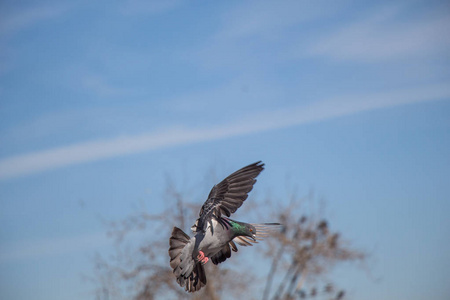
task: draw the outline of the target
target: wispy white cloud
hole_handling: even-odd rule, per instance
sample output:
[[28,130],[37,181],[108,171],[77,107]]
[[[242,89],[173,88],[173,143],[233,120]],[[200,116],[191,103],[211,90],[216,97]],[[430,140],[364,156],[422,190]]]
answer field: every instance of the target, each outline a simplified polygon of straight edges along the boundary
[[415,57],[429,57],[438,54],[444,54],[450,52],[450,39],[448,33],[450,26],[450,20],[447,13],[436,12],[403,20],[404,9],[396,5],[377,12],[363,20],[355,22],[322,37],[310,46],[307,52],[311,55],[318,55],[328,57],[335,60],[369,61],[408,59]]
[[0,263],[9,262],[13,262],[18,260],[39,258],[77,252],[85,250],[90,250],[107,245],[110,241],[104,232],[97,233],[93,233],[77,236],[57,238],[36,239],[32,239],[9,243],[2,243],[0,246]]
[[81,80],[82,87],[87,90],[92,92],[98,96],[105,97],[127,95],[129,96],[133,94],[133,92],[131,89],[123,88],[118,87],[107,82],[107,81],[104,77],[97,75],[85,75]]
[[271,1],[247,1],[242,3],[230,11],[223,15],[223,27],[216,35],[216,39],[221,40],[237,39],[257,36],[269,38],[276,36],[293,26],[325,16],[333,12],[343,5],[340,1],[329,2],[320,0],[311,2],[307,1],[287,0],[282,3]]
[[35,173],[66,166],[158,149],[221,139],[294,126],[306,123],[322,121],[366,111],[413,103],[439,100],[450,98],[450,84],[445,84],[421,87],[387,93],[368,95],[357,95],[334,98],[304,106],[286,108],[275,111],[265,112],[260,112],[233,122],[219,126],[207,128],[185,128],[181,127],[162,130],[147,134],[132,136],[123,136],[111,139],[97,140],[10,157],[0,160],[0,180]]
[[66,6],[58,5],[54,5],[50,6],[40,6],[26,9],[16,12],[11,13],[7,15],[2,15],[0,18],[0,35],[4,35],[14,33],[29,27],[41,21],[56,17],[64,13],[68,9]]
[[154,15],[164,13],[174,9],[184,4],[184,1],[180,0],[168,0],[164,1],[152,0],[148,1],[142,0],[129,0],[121,5],[120,11],[124,14],[129,15],[141,14]]
[[302,26],[310,22],[324,20],[341,9],[344,5],[344,1],[303,1],[289,0],[280,2],[263,0],[261,1],[243,1],[222,12],[218,17],[218,28],[204,43],[193,48],[193,54],[181,53],[191,62],[193,57],[198,61],[198,65],[208,68],[237,69],[241,74],[245,70],[258,73],[260,69],[278,62],[288,47],[298,38],[299,34],[303,37]]

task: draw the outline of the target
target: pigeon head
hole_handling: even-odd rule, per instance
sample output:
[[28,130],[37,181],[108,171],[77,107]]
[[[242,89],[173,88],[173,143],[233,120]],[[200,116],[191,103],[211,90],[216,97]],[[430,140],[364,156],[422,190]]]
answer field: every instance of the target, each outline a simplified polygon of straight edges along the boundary
[[256,229],[253,225],[246,223],[234,221],[231,221],[232,230],[236,236],[246,236],[250,238],[255,241],[256,241]]

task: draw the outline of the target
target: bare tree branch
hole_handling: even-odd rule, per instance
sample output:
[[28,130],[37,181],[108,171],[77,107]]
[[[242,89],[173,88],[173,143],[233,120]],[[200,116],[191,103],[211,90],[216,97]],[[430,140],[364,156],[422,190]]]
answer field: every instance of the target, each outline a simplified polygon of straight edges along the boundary
[[[172,299],[206,299],[217,300],[230,297],[241,298],[245,295],[264,299],[288,299],[314,297],[321,295],[342,299],[346,293],[341,290],[336,292],[333,284],[328,283],[321,288],[314,282],[322,278],[339,262],[364,260],[365,254],[352,248],[342,238],[340,233],[332,230],[320,211],[307,216],[302,206],[305,200],[292,194],[290,204],[283,206],[278,204],[275,208],[271,208],[276,202],[272,197],[267,200],[268,205],[250,205],[253,213],[267,216],[271,211],[273,220],[283,224],[282,230],[250,250],[260,252],[268,258],[266,263],[270,265],[262,294],[257,290],[261,287],[252,279],[259,276],[250,270],[241,271],[238,267],[241,260],[240,251],[225,263],[218,266],[208,263],[206,267],[208,282],[205,288],[195,294],[188,294],[178,285],[169,266],[169,259],[167,255],[168,239],[173,226],[177,226],[188,232],[189,220],[194,221],[202,203],[188,199],[185,192],[179,191],[172,181],[168,180],[164,198],[167,208],[160,212],[150,212],[144,206],[124,219],[105,223],[108,228],[108,234],[115,240],[115,250],[107,258],[97,255],[94,260],[94,277],[97,283],[96,298],[100,300],[129,299],[157,299],[163,296]],[[275,283],[277,290],[271,291]]]

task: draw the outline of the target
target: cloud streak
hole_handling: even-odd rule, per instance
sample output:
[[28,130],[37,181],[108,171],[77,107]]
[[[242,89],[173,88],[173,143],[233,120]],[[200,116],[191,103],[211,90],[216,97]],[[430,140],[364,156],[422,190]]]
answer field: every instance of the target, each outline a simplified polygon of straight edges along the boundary
[[67,166],[159,149],[222,139],[290,127],[313,122],[325,121],[335,118],[373,110],[414,103],[450,99],[450,84],[446,83],[439,85],[428,86],[371,95],[357,95],[337,97],[305,106],[292,107],[268,112],[260,112],[234,122],[210,128],[191,128],[177,127],[134,136],[121,136],[116,138],[90,141],[11,157],[0,160],[0,180],[22,176]]
[[71,237],[45,239],[27,240],[9,243],[3,243],[0,247],[0,263],[14,262],[18,260],[39,258],[58,255],[86,250],[94,249],[106,245],[110,242],[105,233],[101,232],[94,233]]
[[183,5],[184,1],[178,0],[156,1],[130,0],[125,2],[122,6],[120,10],[124,15],[133,15],[140,14],[155,15],[162,14],[175,9]]
[[397,7],[390,7],[390,8],[377,13],[366,19],[359,21],[337,30],[331,34],[324,37],[319,40],[309,48],[308,53],[311,55],[318,55],[327,57],[337,60],[344,60],[370,62],[385,60],[392,60],[416,57],[427,57],[434,55],[444,54],[448,52],[450,48],[450,40],[448,37],[447,30],[450,25],[450,21],[447,14],[436,12],[430,17],[424,19],[419,17],[415,19],[407,21],[402,20],[402,10]]
[[0,18],[0,35],[4,35],[16,32],[30,27],[34,25],[39,22],[59,16],[65,12],[69,8],[61,6],[41,6],[27,9],[19,12],[8,15],[3,18]]

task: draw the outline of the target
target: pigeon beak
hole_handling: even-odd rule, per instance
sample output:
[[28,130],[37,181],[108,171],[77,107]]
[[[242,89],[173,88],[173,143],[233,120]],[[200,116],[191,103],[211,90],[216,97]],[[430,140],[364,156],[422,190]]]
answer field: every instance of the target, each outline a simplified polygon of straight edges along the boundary
[[252,238],[256,243],[256,235],[254,233],[252,236]]

